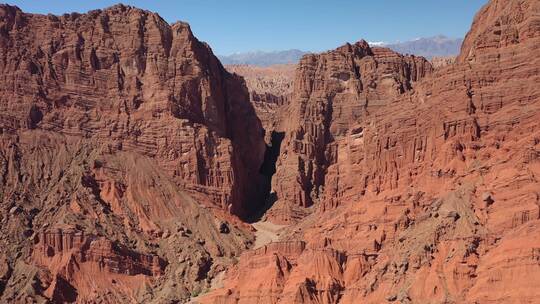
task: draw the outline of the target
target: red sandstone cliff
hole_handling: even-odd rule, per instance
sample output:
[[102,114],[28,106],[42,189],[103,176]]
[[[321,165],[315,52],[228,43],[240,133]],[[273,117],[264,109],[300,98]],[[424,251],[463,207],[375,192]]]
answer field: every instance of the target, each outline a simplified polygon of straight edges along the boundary
[[391,102],[412,88],[412,83],[431,73],[431,65],[423,57],[403,56],[385,48],[371,48],[364,40],[352,45],[348,44],[332,51],[318,55],[307,55],[300,61],[294,83],[294,90],[289,107],[285,112],[289,113],[280,130],[285,135],[277,165],[277,171],[271,187],[277,195],[278,200],[271,213],[275,220],[284,221],[295,220],[296,210],[312,206],[322,200],[329,167],[337,162],[338,152],[336,143],[342,138],[362,133],[362,129],[354,127],[371,112]]
[[[540,179],[540,2],[532,0],[492,1],[477,14],[456,64],[439,69],[427,76],[429,66],[365,44],[343,47],[325,54],[305,56],[298,69],[290,111],[291,119],[283,130],[286,135],[273,184],[278,200],[269,213],[275,219],[299,222],[280,233],[281,241],[242,255],[238,265],[228,270],[224,287],[208,294],[201,303],[538,303],[540,272]],[[358,66],[355,58],[375,63]],[[376,64],[382,51],[385,64]],[[371,91],[366,91],[368,82],[374,84]]]
[[73,14],[60,17],[25,14],[13,7],[4,6],[1,41],[3,62],[2,68],[2,132],[8,134],[15,130],[34,129],[94,139],[109,147],[111,151],[130,150],[155,158],[181,183],[196,195],[204,191],[212,197],[210,203],[225,209],[230,203],[234,212],[241,215],[246,209],[249,191],[244,185],[258,173],[246,171],[260,164],[264,148],[259,136],[262,132],[252,108],[246,103],[247,93],[240,80],[226,72],[207,46],[194,38],[187,24],[179,22],[170,27],[159,15],[119,5],[103,11],[92,11],[85,15]]
[[[260,189],[264,182],[259,173],[265,150],[262,127],[249,101],[248,92],[241,78],[226,72],[207,45],[197,40],[186,23],[168,24],[156,14],[122,5],[81,14],[74,13],[61,16],[26,14],[14,6],[2,5],[0,11],[0,246],[7,259],[0,268],[1,302],[23,302],[27,299],[87,302],[103,302],[180,301],[195,291],[206,288],[207,280],[249,244],[251,236],[229,213],[245,216],[258,208]],[[48,236],[58,230],[71,232]]]

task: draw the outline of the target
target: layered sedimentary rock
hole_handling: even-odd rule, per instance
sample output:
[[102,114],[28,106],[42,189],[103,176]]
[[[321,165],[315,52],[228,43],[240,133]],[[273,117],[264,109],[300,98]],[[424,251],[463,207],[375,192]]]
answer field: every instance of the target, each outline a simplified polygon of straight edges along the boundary
[[[40,233],[36,238],[36,243],[32,257],[36,264],[50,270],[48,288],[44,291],[44,295],[56,302],[90,302],[96,299],[92,296],[80,291],[91,290],[98,290],[102,293],[121,290],[124,295],[130,295],[131,299],[135,299],[134,294],[146,284],[152,283],[150,278],[158,278],[164,273],[165,263],[159,256],[141,254],[118,245],[104,238],[100,238],[92,235],[85,235],[84,232],[78,231],[57,229]],[[110,284],[127,284],[116,288],[110,288]]]
[[[0,244],[2,251],[0,263],[0,302],[14,303],[27,301],[130,302],[162,302],[179,301],[205,288],[209,279],[248,245],[252,237],[246,227],[231,215],[246,216],[258,207],[260,188],[265,186],[259,172],[265,151],[262,127],[249,100],[248,91],[242,79],[225,71],[208,46],[195,38],[187,24],[179,22],[170,26],[156,14],[122,5],[81,14],[74,13],[61,16],[26,14],[14,6],[2,5],[0,11]],[[53,235],[58,229],[69,229],[72,233]]]
[[248,65],[226,65],[225,67],[229,72],[238,74],[246,80],[246,84],[252,96],[252,101],[265,101],[271,103],[283,104],[292,92],[293,86],[292,84],[295,72],[296,66],[295,64],[283,64],[279,65],[272,65],[267,67],[263,67]]
[[247,93],[240,79],[228,74],[211,53],[209,47],[194,38],[187,24],[178,22],[171,27],[157,15],[123,6],[116,6],[105,11],[92,11],[85,15],[72,14],[60,17],[25,14],[15,8],[6,6],[2,10],[3,17],[2,32],[3,73],[2,132],[6,134],[22,129],[36,129],[95,139],[107,143],[111,150],[132,150],[155,158],[181,183],[196,195],[202,193],[211,198],[210,203],[226,209],[230,203],[234,213],[241,214],[245,211],[248,200],[252,199],[244,185],[258,173],[248,171],[260,164],[264,148],[260,137],[262,132],[252,108],[246,105]]
[[442,68],[449,65],[454,64],[456,60],[456,57],[454,56],[450,56],[446,57],[433,57],[430,61],[434,69]]
[[[303,129],[286,135],[286,143],[276,174],[288,177],[295,190],[291,192],[279,178],[273,187],[281,201],[284,191],[292,205],[304,206],[315,205],[310,215],[302,209],[286,209],[278,214],[289,218],[293,215],[306,217],[282,233],[280,242],[241,256],[238,268],[229,269],[223,288],[210,293],[203,300],[210,303],[535,303],[540,295],[537,283],[540,278],[539,249],[540,241],[540,75],[540,2],[531,0],[502,1],[492,0],[478,13],[456,63],[439,69],[415,83],[411,91],[402,93],[392,84],[383,96],[393,98],[377,107],[369,107],[369,97],[350,97],[347,111],[339,111],[339,100],[329,105],[327,96],[314,99],[311,91],[335,92],[335,88],[354,93],[343,79],[351,79],[354,89],[360,81],[341,70],[337,64],[325,68],[335,74],[333,82],[321,81],[329,78],[317,73],[325,64],[312,65],[319,57],[303,57],[299,75],[312,75],[295,80],[295,95],[290,106],[300,109]],[[313,195],[308,195],[303,185],[324,185]],[[355,116],[354,106],[367,104],[367,109]],[[321,55],[333,58],[344,58],[340,51]],[[284,245],[304,242],[295,251]],[[250,283],[243,278],[257,278]]]
[[293,220],[297,214],[294,209],[310,207],[322,199],[327,178],[326,173],[332,165],[338,162],[337,141],[348,136],[362,134],[362,128],[355,128],[354,124],[361,122],[366,115],[378,108],[393,101],[412,88],[412,83],[431,73],[431,66],[425,58],[410,56],[403,56],[385,48],[371,48],[364,40],[352,45],[348,44],[333,51],[317,55],[306,55],[299,64],[294,82],[294,90],[289,107],[284,111],[288,114],[280,129],[285,135],[277,165],[277,172],[272,184],[272,189],[277,195],[277,201],[272,214],[276,220],[285,221]]
[[293,81],[296,68],[296,64],[283,64],[281,65],[274,65],[263,67],[248,65],[227,65],[226,68],[229,72],[242,76],[245,80],[250,93],[250,99],[254,106],[257,114],[266,132],[265,137],[267,143],[272,145],[272,132],[280,128],[280,123],[287,114],[282,111],[290,100],[293,88]]

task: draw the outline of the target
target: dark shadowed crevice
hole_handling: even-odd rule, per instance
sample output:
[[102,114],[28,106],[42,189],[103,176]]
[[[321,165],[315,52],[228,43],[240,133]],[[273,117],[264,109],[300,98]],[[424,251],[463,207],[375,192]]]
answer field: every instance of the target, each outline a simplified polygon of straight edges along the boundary
[[[276,171],[276,163],[280,153],[280,149],[281,143],[284,137],[285,132],[277,132],[273,131],[271,134],[271,142],[267,146],[264,157],[264,161],[260,169],[260,173],[267,178],[270,183],[272,178]],[[268,185],[268,189],[266,189],[269,193],[270,189],[270,185]]]
[[263,164],[260,166],[259,172],[264,178],[263,186],[261,190],[262,192],[260,196],[264,201],[260,210],[258,210],[252,215],[251,220],[255,221],[259,219],[272,205],[275,200],[275,195],[272,195],[271,191],[271,187],[272,179],[276,171],[276,165],[278,158],[280,154],[281,144],[285,136],[285,132],[280,132],[272,131],[271,136],[271,141],[266,147]]
[[27,127],[30,129],[36,129],[38,125],[41,121],[43,118],[43,114],[40,109],[36,105],[32,105],[29,111],[29,113],[27,119]]
[[77,291],[73,285],[72,285],[66,280],[62,276],[57,275],[56,280],[56,288],[54,289],[52,299],[54,303],[71,303],[76,302],[78,295]]

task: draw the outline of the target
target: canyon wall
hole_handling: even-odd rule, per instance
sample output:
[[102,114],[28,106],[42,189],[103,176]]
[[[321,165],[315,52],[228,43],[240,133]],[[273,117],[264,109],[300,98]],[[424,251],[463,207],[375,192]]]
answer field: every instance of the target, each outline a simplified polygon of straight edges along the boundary
[[19,303],[28,299],[76,302],[157,302],[179,301],[205,288],[211,277],[248,246],[252,239],[250,229],[234,216],[245,217],[259,209],[261,190],[267,182],[259,173],[265,154],[264,132],[253,108],[243,79],[226,71],[207,45],[197,40],[186,23],[178,22],[170,26],[157,14],[122,5],[83,14],[73,13],[60,16],[28,14],[13,6],[0,5],[0,245],[2,249],[1,302]]
[[294,89],[289,107],[284,111],[288,114],[280,129],[285,135],[277,165],[277,172],[272,184],[272,190],[277,194],[277,201],[271,213],[275,221],[294,221],[309,207],[324,200],[325,186],[332,177],[326,175],[331,166],[337,162],[338,152],[336,142],[348,136],[361,134],[363,129],[354,127],[371,112],[391,102],[412,88],[412,83],[430,74],[432,69],[428,61],[422,57],[403,56],[385,48],[371,48],[364,40],[352,45],[348,44],[332,51],[318,55],[306,55],[299,63],[294,82]]
[[[502,1],[491,0],[477,15],[456,63],[433,71],[420,59],[407,59],[383,49],[370,48],[362,42],[319,55],[305,55],[299,66],[290,107],[291,118],[284,129],[286,135],[273,184],[278,200],[267,215],[273,220],[296,223],[281,231],[279,241],[242,254],[238,264],[228,270],[223,287],[206,294],[201,303],[535,303],[540,295],[537,283],[540,278],[540,191],[540,2],[531,0]],[[385,54],[387,64],[377,64],[378,54]],[[373,89],[369,87],[363,77],[373,78]],[[365,65],[372,68],[365,74]],[[376,67],[387,71],[378,73]]]
[[257,179],[257,172],[249,171],[261,164],[265,147],[261,139],[262,130],[253,109],[247,102],[247,92],[241,79],[227,73],[205,44],[196,40],[187,24],[180,22],[170,26],[156,14],[118,5],[104,11],[92,11],[85,15],[74,14],[57,17],[25,14],[13,7],[3,6],[2,11],[2,85],[2,133],[8,135],[17,131],[36,129],[97,140],[113,152],[119,150],[133,151],[156,159],[184,187],[197,196],[202,193],[212,204],[224,209],[230,207],[235,214],[243,215],[253,197],[246,183]]

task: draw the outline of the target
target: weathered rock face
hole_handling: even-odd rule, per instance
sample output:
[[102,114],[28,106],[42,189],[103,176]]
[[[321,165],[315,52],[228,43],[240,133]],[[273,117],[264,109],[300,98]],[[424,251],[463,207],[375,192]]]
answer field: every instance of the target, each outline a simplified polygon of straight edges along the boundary
[[454,56],[449,56],[447,57],[433,57],[430,61],[434,69],[442,68],[455,63],[456,59],[456,57]]
[[[50,271],[47,275],[51,280],[44,294],[55,302],[92,302],[96,297],[80,292],[87,290],[98,290],[102,293],[113,292],[132,296],[146,284],[151,284],[151,277],[157,278],[164,274],[165,262],[156,255],[144,255],[117,245],[106,239],[74,231],[59,229],[55,231],[42,232],[36,239],[37,243],[34,249],[33,258],[36,264]],[[114,286],[120,282],[128,286]],[[125,280],[126,276],[132,280]]]
[[296,66],[295,64],[282,64],[264,67],[248,65],[226,65],[225,67],[229,72],[238,74],[246,80],[246,84],[254,101],[283,104],[287,102],[288,96],[292,93],[293,87],[293,82]]
[[239,78],[229,75],[211,53],[209,47],[194,38],[187,24],[180,23],[170,26],[157,15],[123,6],[116,6],[104,11],[94,11],[84,15],[73,14],[60,17],[25,14],[13,7],[3,6],[2,11],[2,92],[2,132],[8,134],[20,129],[36,129],[95,139],[107,144],[112,151],[125,150],[134,151],[155,158],[186,188],[196,196],[203,195],[210,198],[209,202],[224,209],[230,205],[234,213],[242,215],[253,198],[245,184],[258,177],[255,169],[260,164],[265,147],[261,139],[262,130],[253,110],[247,103],[247,92]]
[[242,76],[245,80],[250,93],[250,99],[265,130],[265,139],[268,145],[272,145],[272,132],[280,128],[280,123],[287,114],[282,111],[290,100],[293,89],[293,81],[296,68],[295,64],[282,64],[263,67],[248,65],[227,65],[226,68],[229,72]]
[[272,189],[276,192],[278,200],[272,214],[276,220],[285,221],[294,220],[296,214],[293,209],[309,207],[322,200],[329,167],[337,162],[338,153],[336,142],[345,136],[362,134],[362,128],[352,128],[370,112],[394,100],[412,88],[412,83],[431,73],[431,65],[424,58],[403,56],[384,48],[371,48],[364,40],[352,45],[348,44],[332,51],[318,55],[306,55],[299,64],[294,85],[294,91],[289,108],[285,110],[288,114],[282,130],[286,134],[278,162],[276,176],[273,180]]
[[[514,1],[492,0],[489,5],[484,6],[477,15],[470,30],[465,39],[462,46],[461,53],[458,57],[457,61],[461,63],[467,62],[472,63],[493,62],[502,58],[495,58],[506,51],[510,51],[519,47],[528,48],[528,51],[535,51],[534,43],[538,37],[540,26],[538,23],[538,4],[533,1]],[[526,53],[525,48],[522,53]]]
[[[98,263],[98,266],[114,273],[137,274],[144,274],[158,276],[163,273],[164,263],[157,255],[144,255],[138,254],[117,246],[108,240],[103,240],[91,235],[86,235],[82,232],[59,229],[55,231],[48,231],[40,233],[36,240],[37,241],[34,252],[36,259],[45,263],[56,258],[63,260],[66,255],[73,256],[64,260],[79,265],[86,262],[91,262]],[[73,264],[65,265],[64,271],[72,271]],[[74,273],[65,273],[65,277],[69,279]]]
[[[242,224],[231,215],[245,216],[258,208],[260,189],[266,187],[259,172],[265,153],[263,130],[252,106],[243,79],[226,72],[207,45],[198,41],[184,22],[169,25],[156,14],[121,5],[84,14],[68,14],[61,16],[27,14],[12,6],[2,5],[0,11],[0,244],[2,250],[0,265],[0,302],[20,302],[26,299],[89,302],[169,302],[184,299],[193,291],[205,288],[208,280],[250,243],[252,237]],[[74,231],[59,238],[48,234],[58,229]],[[220,233],[223,220],[229,223],[229,233]]]
[[[312,90],[297,91],[301,88],[318,88],[323,92],[335,92],[336,84],[349,88],[336,79],[331,87],[309,63],[320,57],[305,57],[299,69],[309,69],[314,76],[295,80],[295,95],[305,99],[293,98],[292,106],[301,99],[298,107],[307,119],[301,123],[306,131],[287,134],[285,149],[278,164],[277,175],[290,176],[289,184],[297,184],[291,204],[317,206],[310,214],[281,234],[281,241],[291,244],[304,241],[298,250],[290,250],[281,243],[266,245],[272,250],[258,250],[242,255],[239,264],[242,268],[230,268],[223,288],[210,293],[205,299],[208,303],[473,303],[535,303],[540,295],[537,283],[540,278],[539,250],[540,244],[540,89],[540,2],[532,0],[514,1],[493,0],[479,12],[463,45],[462,53],[455,64],[439,69],[414,84],[410,93],[387,89],[385,98],[397,97],[377,107],[369,108],[369,98],[366,112],[346,120],[334,115],[339,100],[328,107],[326,97],[313,101]],[[318,195],[307,196],[301,182],[314,180],[312,176],[319,176],[324,189],[318,191]],[[354,110],[341,111],[350,116],[357,114],[351,105],[364,104],[366,100],[360,95],[346,104]],[[282,201],[286,182],[277,178],[274,190]],[[338,52],[320,55],[342,58]],[[253,285],[242,278],[256,278]],[[291,209],[281,215],[292,217]],[[342,75],[341,79],[357,79]],[[315,126],[326,125],[327,130]]]

